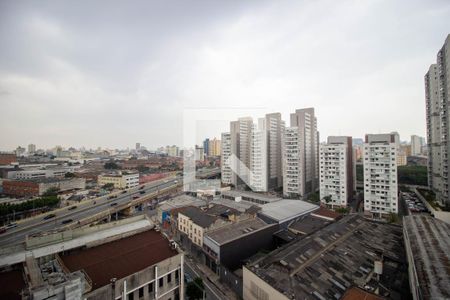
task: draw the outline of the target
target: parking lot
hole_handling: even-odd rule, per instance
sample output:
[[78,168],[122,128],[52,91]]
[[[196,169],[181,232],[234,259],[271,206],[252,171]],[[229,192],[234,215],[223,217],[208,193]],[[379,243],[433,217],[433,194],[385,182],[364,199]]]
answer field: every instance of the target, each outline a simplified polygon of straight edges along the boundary
[[417,196],[414,192],[401,192],[401,197],[405,202],[407,210],[408,208],[409,214],[422,213],[426,213],[430,212],[428,210],[422,202]]

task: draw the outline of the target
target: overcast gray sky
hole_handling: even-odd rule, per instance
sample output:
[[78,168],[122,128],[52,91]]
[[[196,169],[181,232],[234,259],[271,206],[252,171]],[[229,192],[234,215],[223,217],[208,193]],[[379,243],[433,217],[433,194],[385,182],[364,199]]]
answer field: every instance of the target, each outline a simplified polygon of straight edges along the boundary
[[[322,141],[329,135],[350,135],[361,138],[365,133],[399,131],[402,140],[408,140],[411,134],[425,135],[425,108],[423,77],[450,31],[450,1],[379,0],[359,1],[182,1],[0,1],[0,150],[8,150],[34,142],[39,149],[57,145],[96,147],[133,147],[135,141],[152,148],[162,145],[181,143],[183,108],[264,108],[268,111],[280,111],[288,123],[288,114],[298,108],[315,106]],[[228,129],[225,121],[202,129],[212,136]]]

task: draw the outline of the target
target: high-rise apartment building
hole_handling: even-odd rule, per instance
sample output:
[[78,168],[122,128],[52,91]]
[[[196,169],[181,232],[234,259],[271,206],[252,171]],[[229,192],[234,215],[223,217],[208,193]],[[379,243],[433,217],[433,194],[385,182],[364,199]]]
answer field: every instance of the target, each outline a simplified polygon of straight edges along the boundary
[[281,113],[271,113],[265,115],[265,129],[267,137],[267,156],[268,154],[267,164],[268,188],[275,188],[282,187],[283,172],[282,169],[282,136],[284,131],[285,125],[284,121],[281,118]]
[[250,171],[249,184],[251,189],[256,192],[266,192],[268,189],[268,136],[266,128],[266,119],[262,118],[258,120],[258,124],[253,124],[252,129],[251,147],[250,162]]
[[283,144],[283,194],[287,196],[301,197],[317,190],[318,188],[319,162],[318,154],[319,138],[319,134],[317,130],[317,120],[314,112],[314,108],[307,108],[305,109],[299,109],[290,116],[290,127],[286,128]]
[[421,155],[422,153],[422,147],[423,147],[425,143],[425,139],[422,137],[416,135],[412,135],[411,138],[411,155],[414,156]]
[[449,112],[448,105],[450,90],[450,35],[448,35],[443,46],[437,55],[437,63],[431,65],[425,77],[426,115],[427,128],[428,160],[428,186],[435,192],[437,200],[443,205],[450,206],[449,189],[449,166],[448,157],[450,144],[449,139],[450,126],[449,123]]
[[363,161],[364,175],[364,207],[365,213],[378,217],[391,213],[398,213],[397,180],[397,158],[398,146],[395,133],[388,134],[368,134],[365,138]]
[[203,147],[205,155],[207,156],[211,155],[209,153],[210,140],[211,139],[207,138],[203,141]]
[[135,146],[136,151],[137,150],[140,150],[141,146],[139,142],[137,142]]
[[233,160],[233,164],[232,169],[237,172],[232,172],[232,184],[235,186],[245,183],[249,183],[249,179],[250,161],[252,132],[253,121],[251,117],[244,117],[239,119],[236,121],[231,121],[230,126],[231,154],[235,156],[236,160]]
[[206,154],[211,157],[220,156],[221,152],[221,141],[215,138],[213,139],[208,141],[208,149],[205,149],[205,154]]
[[227,184],[228,185],[232,183],[232,172],[230,166],[229,158],[231,155],[231,140],[230,133],[222,133],[221,138],[221,180],[223,184]]
[[334,207],[346,207],[349,200],[351,200],[354,190],[356,190],[355,179],[356,171],[354,161],[354,153],[352,145],[352,138],[345,136],[330,136],[327,140],[327,144],[321,144],[319,148],[320,174],[320,198],[322,203]]
[[34,154],[36,151],[36,145],[34,144],[29,144],[28,147],[28,153],[30,154]]

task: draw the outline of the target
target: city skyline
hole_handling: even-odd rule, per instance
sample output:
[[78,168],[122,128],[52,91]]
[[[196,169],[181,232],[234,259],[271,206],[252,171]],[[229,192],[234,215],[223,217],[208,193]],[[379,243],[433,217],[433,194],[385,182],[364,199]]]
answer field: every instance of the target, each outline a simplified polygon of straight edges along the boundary
[[[132,147],[137,140],[150,149],[164,145],[181,144],[183,109],[193,107],[226,108],[266,108],[268,112],[280,112],[285,121],[293,110],[306,107],[314,107],[319,120],[318,129],[322,137],[337,135],[363,137],[365,133],[399,132],[402,140],[414,134],[425,137],[425,96],[423,90],[425,67],[436,58],[436,52],[448,33],[450,5],[446,1],[389,3],[381,1],[361,2],[345,1],[338,4],[328,1],[283,4],[257,1],[235,4],[227,3],[169,4],[138,2],[133,6],[119,3],[102,13],[86,13],[86,7],[77,3],[63,2],[21,3],[4,1],[0,5],[0,40],[0,99],[3,114],[0,123],[0,150],[10,150],[33,143],[39,148],[49,148],[55,145],[113,148]],[[219,137],[227,128],[223,125],[208,126],[206,135]],[[91,2],[88,11],[103,11],[101,2]],[[322,13],[326,8],[333,16]]]

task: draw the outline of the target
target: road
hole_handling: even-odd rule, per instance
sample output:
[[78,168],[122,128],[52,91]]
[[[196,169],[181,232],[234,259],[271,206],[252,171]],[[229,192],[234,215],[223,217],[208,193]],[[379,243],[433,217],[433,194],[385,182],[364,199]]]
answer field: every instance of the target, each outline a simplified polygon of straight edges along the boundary
[[[174,187],[182,181],[181,177],[160,180],[150,183],[129,189],[125,193],[119,192],[111,194],[117,194],[117,198],[109,199],[110,195],[106,195],[98,198],[80,202],[75,209],[69,211],[70,206],[52,211],[41,215],[23,220],[17,223],[17,227],[8,230],[0,236],[0,247],[10,246],[24,242],[26,236],[43,232],[52,231],[67,225],[61,223],[65,220],[71,220],[75,222],[96,214],[113,208],[112,203],[118,203],[114,206],[119,206],[128,202],[133,199],[133,196],[144,196],[149,193],[154,192],[167,187]],[[44,221],[44,216],[54,213],[55,217]],[[140,194],[141,191],[145,191],[145,194]],[[140,189],[141,186],[145,187]]]
[[184,266],[185,273],[189,274],[189,276],[194,280],[197,276],[198,277],[202,278],[204,286],[205,286],[205,295],[206,299],[218,300],[227,299],[217,288],[217,287],[210,282],[208,280],[199,269],[199,268],[195,266],[195,262],[190,261],[188,258],[186,258]]

